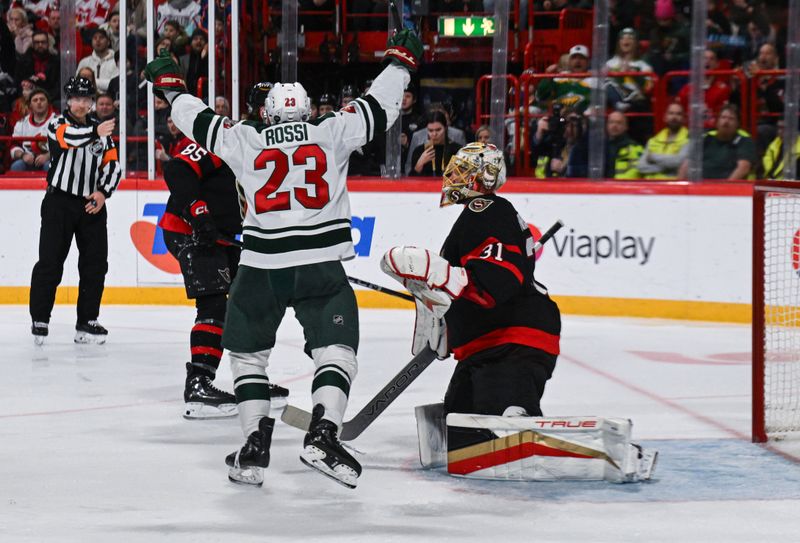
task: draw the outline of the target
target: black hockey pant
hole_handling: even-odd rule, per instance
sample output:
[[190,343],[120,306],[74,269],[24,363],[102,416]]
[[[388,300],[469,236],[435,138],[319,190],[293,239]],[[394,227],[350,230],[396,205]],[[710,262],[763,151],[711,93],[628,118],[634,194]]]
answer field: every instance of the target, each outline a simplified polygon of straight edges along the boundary
[[46,193],[41,206],[41,224],[39,246],[39,259],[33,268],[30,295],[30,313],[33,321],[49,322],[56,295],[56,290],[62,279],[63,267],[74,236],[79,253],[78,263],[79,283],[77,306],[77,322],[83,323],[97,319],[104,287],[104,282],[108,267],[107,211],[105,205],[98,214],[91,215],[85,212],[86,199],[50,188]]

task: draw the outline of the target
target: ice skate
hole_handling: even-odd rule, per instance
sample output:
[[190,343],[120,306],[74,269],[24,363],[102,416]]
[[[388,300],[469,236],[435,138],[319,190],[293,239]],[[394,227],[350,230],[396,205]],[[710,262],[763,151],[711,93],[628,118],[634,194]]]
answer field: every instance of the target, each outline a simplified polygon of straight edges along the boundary
[[234,483],[261,486],[263,482],[263,469],[268,467],[270,458],[269,449],[275,420],[269,417],[262,417],[259,422],[259,429],[251,433],[243,447],[238,451],[232,453],[226,457],[226,463],[229,467],[228,479]]
[[32,324],[31,330],[33,337],[35,345],[39,346],[44,344],[45,339],[48,335],[48,323],[35,321]]
[[187,419],[211,419],[232,417],[237,415],[237,407],[234,395],[219,389],[214,386],[212,378],[206,373],[200,371],[190,363],[186,363],[187,374],[184,393],[185,407],[183,416]]
[[304,439],[304,449],[300,456],[301,461],[308,466],[315,469],[339,483],[349,488],[355,488],[362,470],[361,466],[342,446],[338,439],[337,432],[337,427],[333,422],[323,419],[324,408],[321,404],[317,404],[312,411],[312,418],[309,430]]
[[269,386],[269,393],[271,405],[271,409],[281,409],[285,407],[287,403],[289,392],[286,388],[276,384],[270,383]]
[[97,320],[91,320],[91,321],[76,324],[76,334],[74,340],[75,343],[82,344],[104,344],[107,338],[108,332]]

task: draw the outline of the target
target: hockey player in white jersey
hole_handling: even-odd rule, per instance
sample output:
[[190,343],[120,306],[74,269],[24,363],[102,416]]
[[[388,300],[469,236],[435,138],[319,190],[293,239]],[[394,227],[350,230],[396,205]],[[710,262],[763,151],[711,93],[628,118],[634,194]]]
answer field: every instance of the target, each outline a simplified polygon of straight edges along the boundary
[[357,374],[358,314],[354,295],[340,261],[355,257],[350,227],[351,215],[346,182],[349,155],[392,125],[398,117],[403,93],[424,50],[418,37],[406,29],[390,37],[384,59],[386,67],[374,81],[368,93],[337,113],[328,114],[309,122],[310,102],[300,83],[276,84],[268,96],[261,115],[265,122],[246,121],[237,125],[213,112],[199,99],[188,94],[177,65],[166,55],[147,65],[144,75],[172,105],[172,121],[189,137],[224,160],[234,172],[247,202],[240,267],[230,293],[222,345],[229,350],[240,420],[247,443],[226,459],[231,481],[259,485],[263,482],[262,468],[267,468],[274,420],[268,416],[270,408],[266,370],[276,331],[287,307],[292,306],[306,336],[305,352],[312,357],[316,370],[312,384],[313,416],[300,458],[305,464],[353,489],[362,470],[358,462],[341,446],[338,438],[352,381]]

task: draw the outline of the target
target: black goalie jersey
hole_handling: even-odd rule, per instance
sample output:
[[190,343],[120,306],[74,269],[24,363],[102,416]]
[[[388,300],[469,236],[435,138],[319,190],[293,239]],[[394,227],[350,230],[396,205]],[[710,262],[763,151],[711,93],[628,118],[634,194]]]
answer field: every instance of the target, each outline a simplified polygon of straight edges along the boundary
[[441,254],[452,266],[464,267],[468,272],[469,284],[460,297],[454,300],[446,315],[449,344],[457,360],[463,360],[484,350],[506,344],[516,344],[536,348],[555,357],[559,354],[560,314],[557,305],[548,296],[545,288],[534,280],[535,257],[533,248],[534,242],[528,225],[519,215],[509,201],[497,195],[492,194],[471,200],[465,207],[444,243]]

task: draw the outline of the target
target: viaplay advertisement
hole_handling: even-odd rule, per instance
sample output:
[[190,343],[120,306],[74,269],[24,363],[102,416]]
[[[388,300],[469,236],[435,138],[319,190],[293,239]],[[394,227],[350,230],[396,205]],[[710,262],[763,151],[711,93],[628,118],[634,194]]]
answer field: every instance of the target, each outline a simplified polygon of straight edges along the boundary
[[[750,196],[667,194],[565,193],[506,193],[537,238],[559,218],[565,225],[539,253],[536,268],[537,279],[548,287],[552,295],[579,313],[602,314],[627,314],[614,309],[635,301],[640,309],[630,314],[658,316],[681,316],[657,310],[663,303],[720,304],[721,309],[739,306],[743,315],[751,299],[751,200]],[[379,259],[392,246],[406,244],[438,250],[463,206],[438,207],[439,195],[433,192],[351,192],[353,236],[357,257],[344,265],[350,275],[396,289],[400,287],[378,270]],[[106,283],[107,287],[181,287],[178,264],[166,249],[158,222],[165,209],[168,193],[163,190],[141,191],[119,190],[109,202],[109,272]],[[5,243],[0,250],[0,287],[28,287],[37,249],[41,191],[4,189],[1,203],[3,231],[15,233],[13,243]],[[65,266],[63,285],[77,285],[77,256],[74,248]]]

